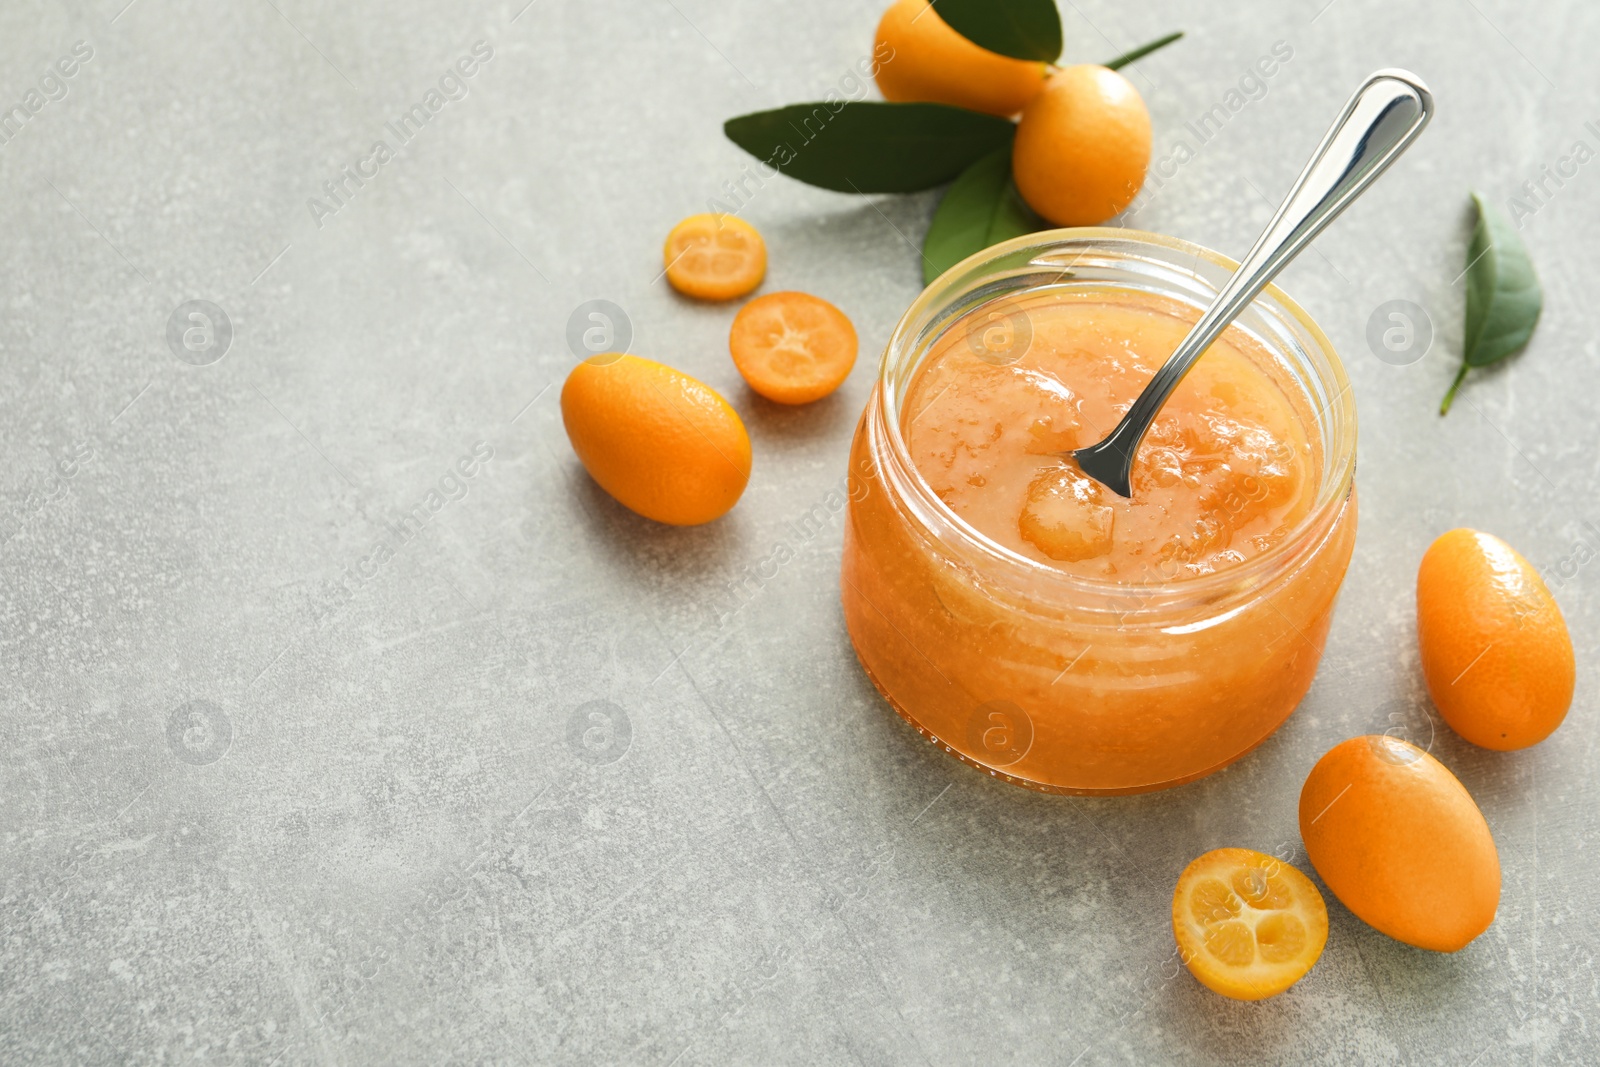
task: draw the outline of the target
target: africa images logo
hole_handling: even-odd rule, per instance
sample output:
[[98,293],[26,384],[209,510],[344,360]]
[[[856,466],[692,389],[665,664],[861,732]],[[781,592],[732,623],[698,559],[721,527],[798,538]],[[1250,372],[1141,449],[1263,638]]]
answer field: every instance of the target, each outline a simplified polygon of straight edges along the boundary
[[374,540],[356,563],[341,568],[336,582],[327,583],[312,608],[316,625],[321,626],[332,620],[367,585],[376,580],[401,549],[417,538],[446,506],[467,497],[473,479],[486,471],[495,454],[493,445],[481,440],[454,462],[421,499],[403,513],[397,522],[384,522],[385,535]]
[[39,79],[37,88],[28,88],[18,102],[8,107],[0,107],[0,145],[9,144],[49,103],[63,99],[69,94],[69,80],[79,72],[81,64],[86,64],[95,54],[92,46],[80,39],[74,43],[69,54],[61,56]]
[[[429,88],[418,102],[413,104],[396,119],[385,124],[385,128],[393,137],[398,148],[407,146],[448,102],[464,100],[470,93],[468,83],[494,56],[494,48],[482,39],[472,45],[471,54],[462,56],[438,79],[437,88]],[[373,143],[367,155],[342,168],[334,178],[323,183],[323,197],[308,197],[307,207],[318,229],[323,227],[325,218],[337,214],[371,181],[377,178],[383,166],[395,159],[399,152],[385,140],[379,139]]]

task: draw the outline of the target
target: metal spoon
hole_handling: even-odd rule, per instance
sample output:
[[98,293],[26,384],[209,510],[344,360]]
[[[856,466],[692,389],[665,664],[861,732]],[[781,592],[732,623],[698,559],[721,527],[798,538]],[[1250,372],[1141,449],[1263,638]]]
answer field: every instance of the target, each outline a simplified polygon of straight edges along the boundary
[[1374,72],[1358,89],[1317,148],[1287,198],[1216,299],[1137,398],[1115,429],[1102,442],[1072,452],[1082,471],[1124,497],[1131,497],[1130,472],[1140,441],[1174,389],[1214,341],[1268,283],[1403,152],[1420,133],[1434,113],[1433,96],[1417,76],[1404,70],[1387,69]]

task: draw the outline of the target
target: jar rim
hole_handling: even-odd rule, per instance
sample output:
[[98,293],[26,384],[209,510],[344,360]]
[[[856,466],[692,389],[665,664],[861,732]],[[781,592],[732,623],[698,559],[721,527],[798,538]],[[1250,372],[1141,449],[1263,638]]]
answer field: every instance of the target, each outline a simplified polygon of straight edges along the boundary
[[[899,320],[885,348],[868,422],[872,435],[884,442],[892,467],[883,475],[931,539],[973,564],[1011,579],[1005,584],[1035,600],[1049,592],[1073,603],[1096,597],[1114,610],[1127,600],[1138,601],[1135,611],[1226,599],[1259,588],[1267,579],[1293,569],[1323,542],[1352,491],[1355,466],[1356,416],[1351,384],[1331,341],[1305,310],[1276,285],[1268,285],[1242,314],[1268,315],[1290,330],[1298,343],[1289,347],[1252,332],[1289,371],[1315,413],[1325,464],[1314,504],[1282,539],[1255,556],[1207,575],[1135,582],[1069,573],[999,544],[960,517],[939,498],[910,456],[900,417],[897,375],[910,380],[903,361],[922,358],[946,327],[972,309],[959,307],[960,300],[982,293],[986,281],[1027,268],[1048,268],[1068,277],[1071,267],[1049,258],[1080,249],[1072,264],[1097,251],[1117,255],[1125,245],[1212,295],[1218,287],[1200,273],[1202,262],[1224,277],[1239,269],[1237,261],[1203,246],[1166,235],[1117,227],[1085,227],[1047,230],[1018,237],[983,250],[955,265],[924,289]],[[1184,294],[1162,293],[1182,301]]]

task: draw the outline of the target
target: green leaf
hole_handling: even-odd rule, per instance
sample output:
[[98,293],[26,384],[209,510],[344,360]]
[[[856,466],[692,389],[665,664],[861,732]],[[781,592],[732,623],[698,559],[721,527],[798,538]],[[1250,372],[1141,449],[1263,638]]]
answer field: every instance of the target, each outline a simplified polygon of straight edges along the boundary
[[1062,53],[1062,29],[1054,0],[932,0],[938,14],[949,26],[974,43],[993,52],[1019,59],[1054,62]]
[[1456,393],[1470,368],[1488,366],[1522,349],[1530,339],[1542,310],[1543,293],[1527,250],[1512,223],[1501,210],[1474,193],[1479,216],[1468,251],[1466,307],[1462,365],[1441,405],[1440,415],[1447,413]]
[[1048,227],[1023,201],[1012,180],[1010,149],[1000,149],[972,163],[949,188],[936,209],[923,245],[924,283],[929,284],[950,267],[976,252],[1005,240]]
[[741,148],[794,179],[841,192],[875,193],[920,191],[949,181],[976,159],[1010,144],[1015,128],[1009,120],[943,104],[836,101],[801,104],[734,117],[725,123],[725,134]]
[[1526,248],[1503,211],[1474,194],[1480,216],[1468,252],[1466,324],[1464,342],[1464,361],[1478,368],[1495,362],[1522,348],[1529,341],[1542,308],[1542,291]]
[[1112,70],[1117,70],[1162,48],[1184,37],[1184,31],[1176,31],[1131,50],[1105,63],[1104,66]]

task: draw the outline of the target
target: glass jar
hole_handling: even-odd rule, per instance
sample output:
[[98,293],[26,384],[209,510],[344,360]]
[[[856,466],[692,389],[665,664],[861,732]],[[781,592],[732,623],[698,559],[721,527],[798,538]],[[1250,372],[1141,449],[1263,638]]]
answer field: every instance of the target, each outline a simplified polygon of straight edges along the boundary
[[1271,286],[1237,319],[1307,425],[1320,456],[1311,506],[1285,538],[1262,553],[1214,574],[1127,582],[1072,575],[1004,548],[960,519],[938,498],[912,462],[902,433],[901,404],[920,366],[946,333],[961,324],[1014,318],[1017,298],[1050,288],[1141,293],[1199,316],[1237,264],[1213,251],[1168,237],[1121,228],[1051,230],[1014,239],[968,259],[937,280],[909,307],[889,341],[876,387],[853,438],[841,589],[846,626],[865,670],[893,708],[933,744],[1000,779],[1049,792],[1106,795],[1154,790],[1201,778],[1251,751],[1287,718],[1312,683],[1355,537],[1354,464],[1357,421],[1348,381],[1329,340],[1301,308]]

